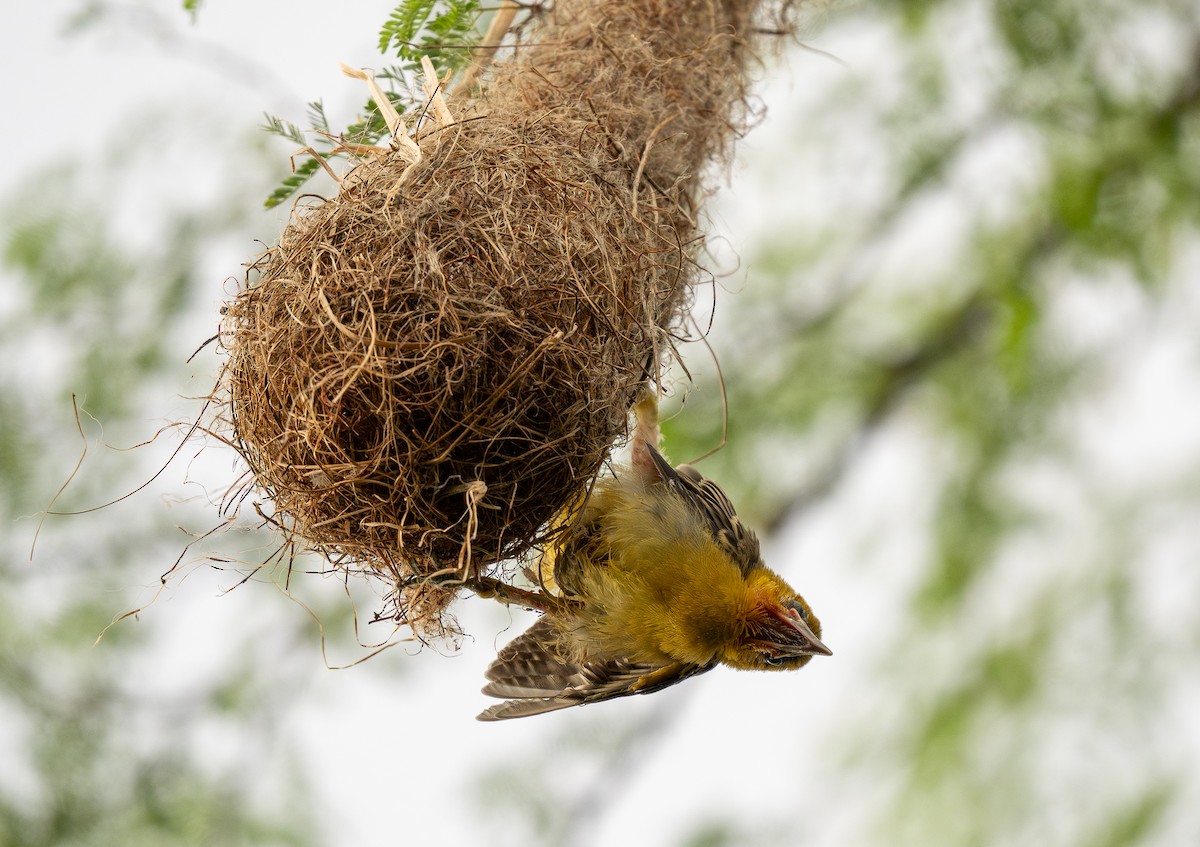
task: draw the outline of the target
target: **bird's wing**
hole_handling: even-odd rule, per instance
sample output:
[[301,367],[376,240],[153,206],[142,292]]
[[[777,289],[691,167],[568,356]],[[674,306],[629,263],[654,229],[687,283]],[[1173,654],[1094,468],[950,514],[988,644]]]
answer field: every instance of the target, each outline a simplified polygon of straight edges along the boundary
[[674,468],[659,451],[651,447],[649,453],[664,483],[671,486],[695,509],[703,514],[712,536],[746,573],[760,561],[760,549],[757,536],[740,521],[729,498],[716,483],[706,478],[690,465],[684,464]]
[[543,618],[522,635],[504,647],[485,674],[489,681],[483,689],[484,693],[507,701],[488,708],[477,717],[481,720],[490,721],[535,715],[573,706],[656,691],[708,670],[712,667],[678,663],[661,665],[634,662],[624,659],[572,662],[563,658],[558,650],[557,634],[551,622]]

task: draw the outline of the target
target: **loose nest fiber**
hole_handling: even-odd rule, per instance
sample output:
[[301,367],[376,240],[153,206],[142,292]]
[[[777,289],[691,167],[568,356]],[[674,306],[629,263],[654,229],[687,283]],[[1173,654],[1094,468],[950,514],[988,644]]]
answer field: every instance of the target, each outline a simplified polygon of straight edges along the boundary
[[704,192],[696,176],[740,128],[747,31],[757,4],[716,0],[560,0],[526,35],[512,59],[496,65],[481,94],[467,104],[451,104],[456,119],[419,135],[420,160],[398,152],[363,162],[346,175],[337,197],[298,210],[279,240],[253,267],[245,286],[226,307],[221,343],[229,353],[218,396],[234,440],[289,539],[340,562],[383,574],[396,585],[396,611],[418,630],[436,631],[456,583],[503,575],[499,564],[544,541],[550,518],[582,497],[627,423],[627,409],[642,384],[657,375],[675,338],[696,272],[694,257],[700,243],[694,215]]

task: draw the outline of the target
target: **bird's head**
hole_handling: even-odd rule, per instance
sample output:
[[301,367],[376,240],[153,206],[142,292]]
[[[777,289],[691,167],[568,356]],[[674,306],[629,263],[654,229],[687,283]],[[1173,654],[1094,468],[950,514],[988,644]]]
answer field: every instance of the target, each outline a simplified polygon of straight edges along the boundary
[[727,666],[744,670],[786,670],[801,668],[815,655],[832,655],[832,651],[820,641],[821,624],[805,600],[772,571],[762,566],[748,577],[748,600],[743,626],[737,638],[723,648],[720,661]]

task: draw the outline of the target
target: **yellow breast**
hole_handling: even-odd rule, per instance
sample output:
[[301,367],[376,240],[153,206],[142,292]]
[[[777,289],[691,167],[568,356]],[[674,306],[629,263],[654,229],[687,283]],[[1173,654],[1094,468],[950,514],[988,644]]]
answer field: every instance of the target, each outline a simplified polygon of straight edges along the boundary
[[727,642],[739,636],[747,602],[745,581],[739,568],[718,546],[699,517],[679,497],[662,487],[645,488],[615,481],[594,493],[592,507],[597,542],[589,546],[586,560],[571,563],[577,568],[582,608],[569,624],[570,635],[591,654],[600,653],[648,662],[678,661],[697,664],[709,664]]

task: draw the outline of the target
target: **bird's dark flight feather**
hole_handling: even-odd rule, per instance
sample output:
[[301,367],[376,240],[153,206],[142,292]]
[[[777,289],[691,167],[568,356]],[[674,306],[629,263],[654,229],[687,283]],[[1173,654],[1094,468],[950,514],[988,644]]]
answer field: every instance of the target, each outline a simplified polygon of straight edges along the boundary
[[661,690],[710,669],[712,665],[703,666],[677,663],[662,665],[632,662],[626,659],[599,660],[574,663],[561,656],[558,633],[552,622],[544,618],[532,625],[528,631],[505,646],[486,672],[488,682],[482,693],[507,700],[487,709],[478,716],[478,720],[491,721],[535,715],[573,706]]
[[691,466],[684,464],[674,467],[651,445],[646,445],[663,482],[672,487],[694,508],[704,515],[713,538],[720,544],[745,573],[758,564],[761,557],[759,542],[756,535],[744,525],[738,517],[730,500],[717,484],[706,478]]

